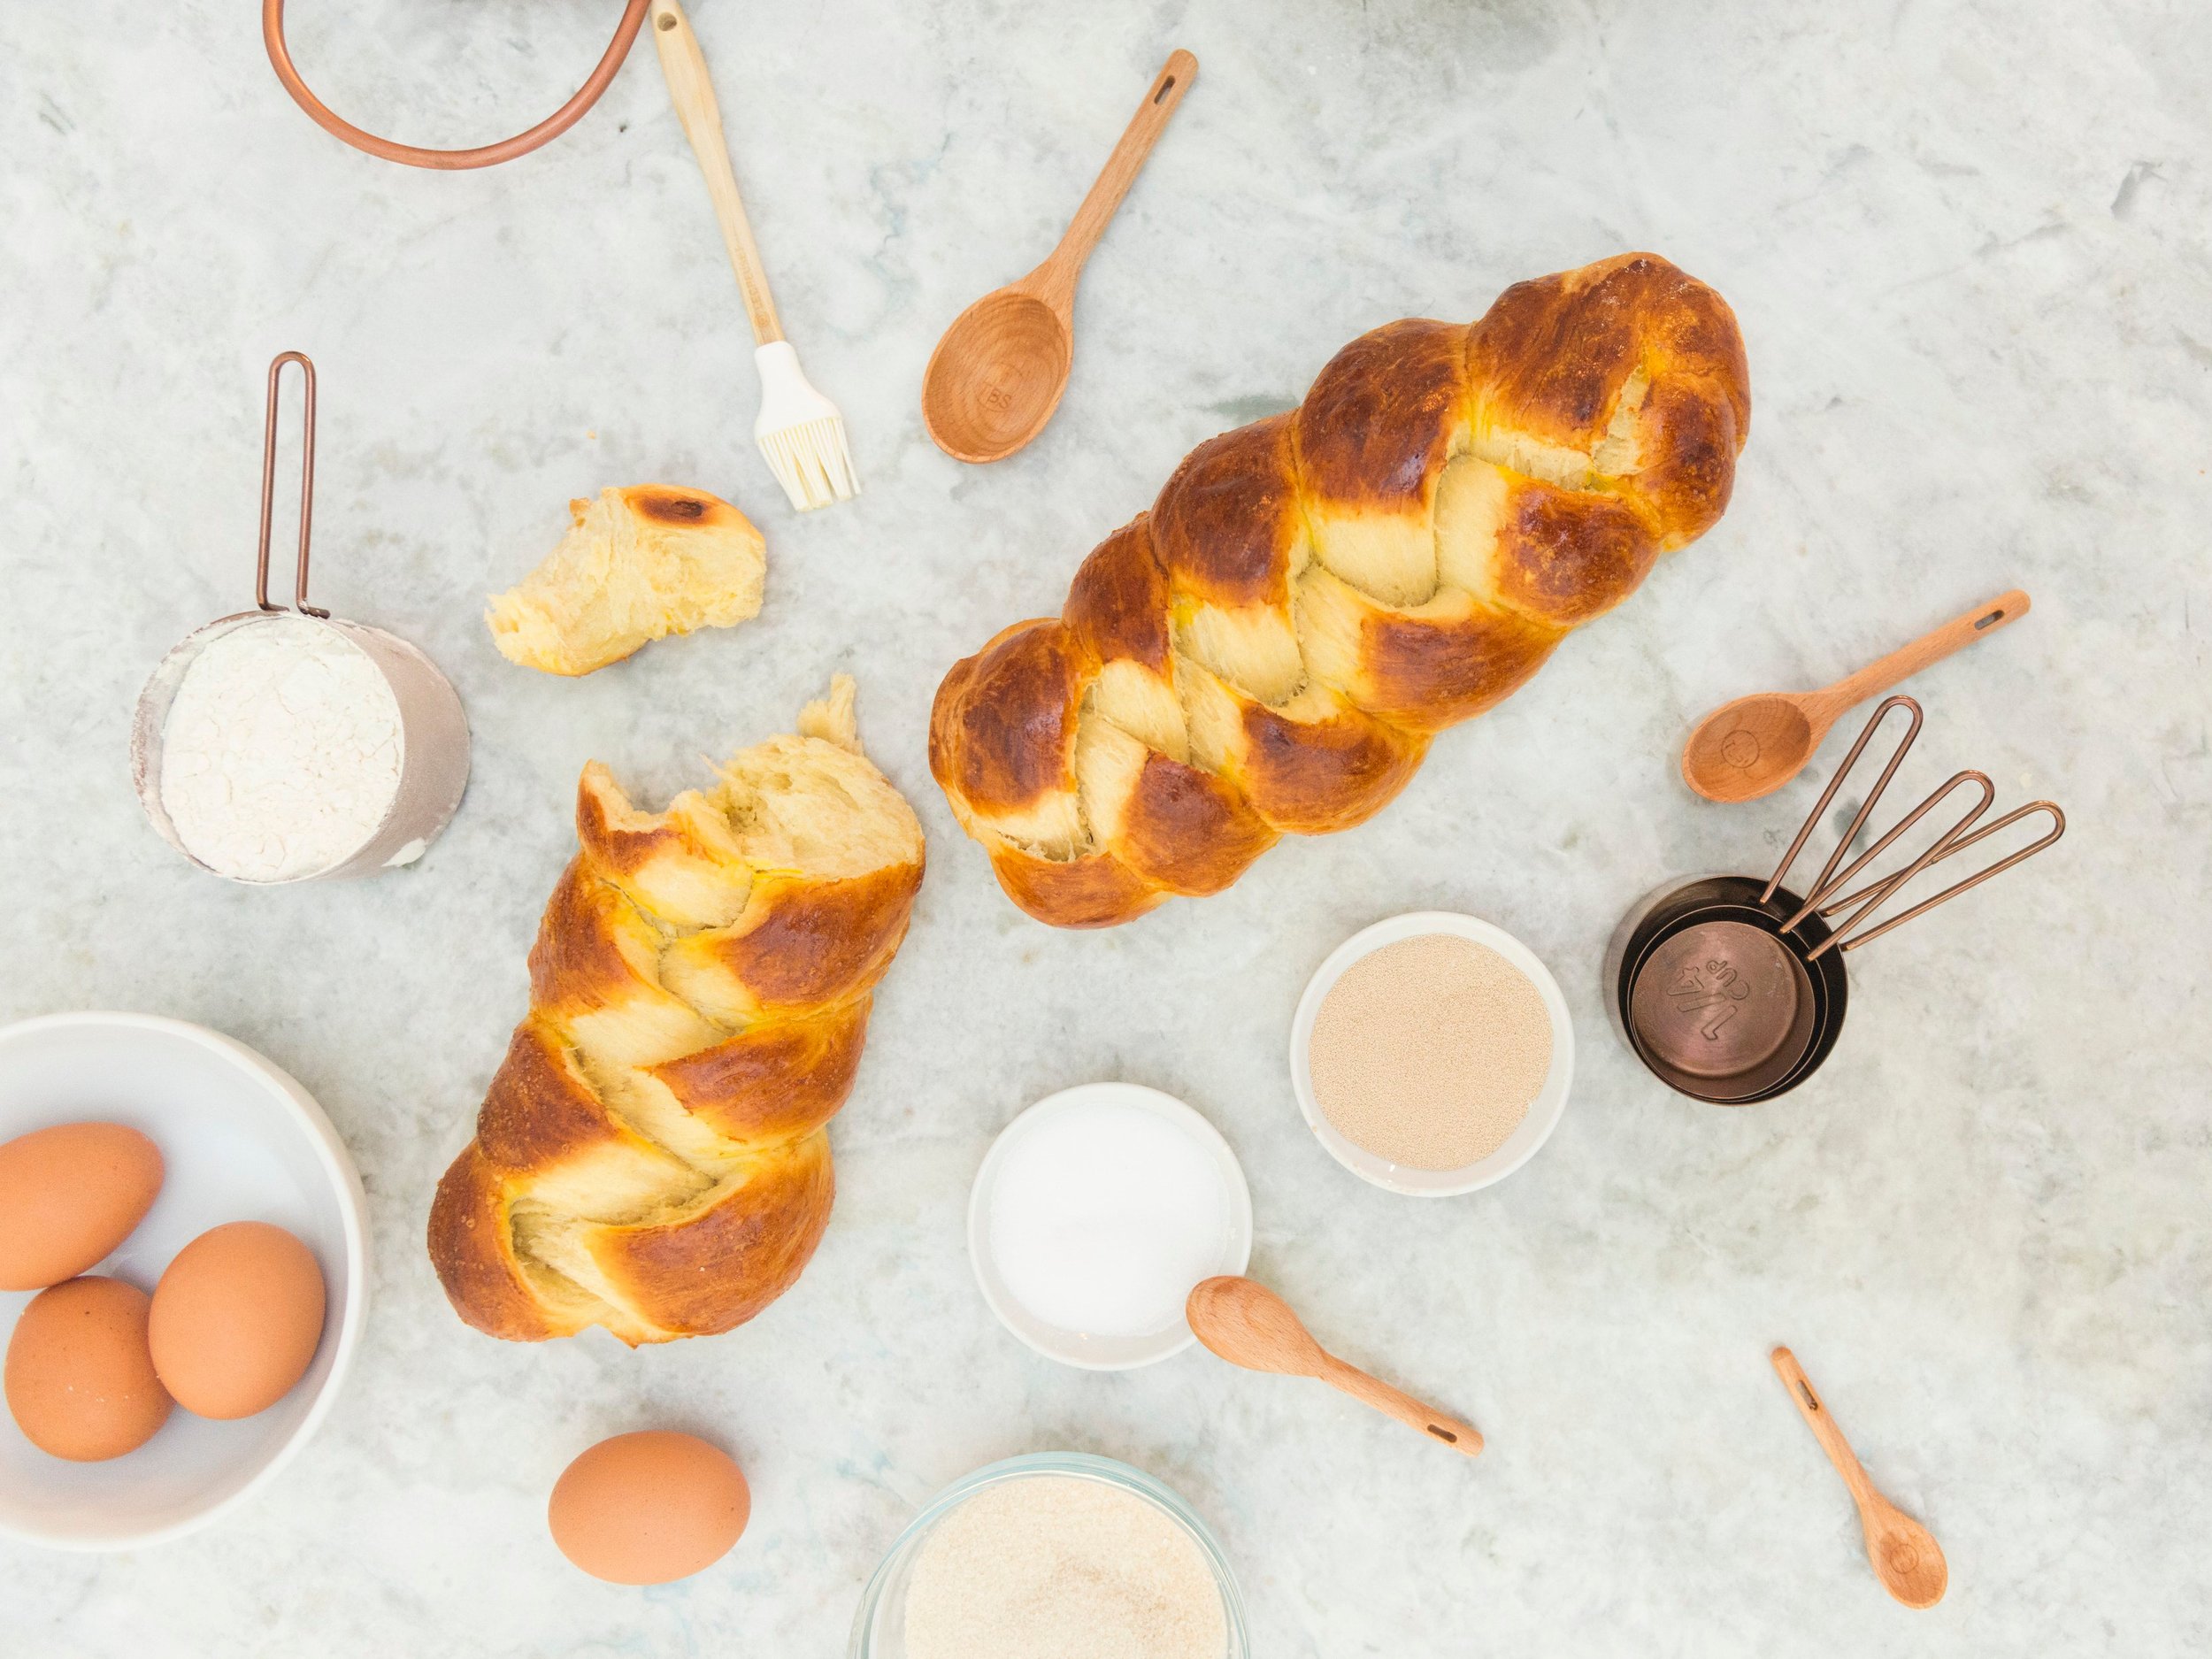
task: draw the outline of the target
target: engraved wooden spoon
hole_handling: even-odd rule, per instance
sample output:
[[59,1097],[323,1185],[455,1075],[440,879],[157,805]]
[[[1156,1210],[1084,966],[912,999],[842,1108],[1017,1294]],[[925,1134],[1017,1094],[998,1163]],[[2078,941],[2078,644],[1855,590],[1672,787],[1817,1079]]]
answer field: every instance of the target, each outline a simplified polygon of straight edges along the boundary
[[937,445],[953,457],[974,464],[1001,459],[1027,444],[1049,420],[1064,390],[1072,362],[1072,303],[1083,266],[1197,73],[1197,59],[1187,50],[1172,52],[1054,251],[1029,274],[977,300],[955,319],[935,347],[926,371],[921,401],[926,426]]
[[1325,1352],[1279,1296],[1249,1279],[1226,1276],[1207,1279],[1193,1288],[1187,1301],[1187,1318],[1200,1341],[1216,1355],[1245,1369],[1317,1379],[1471,1457],[1483,1450],[1483,1437],[1474,1428],[1443,1414]]
[[1867,1551],[1877,1577],[1893,1597],[1908,1607],[1923,1609],[1939,1602],[1947,1587],[1947,1567],[1942,1551],[1926,1528],[1898,1509],[1873,1486],[1844,1437],[1824,1409],[1799,1363],[1786,1347],[1777,1347],[1770,1357],[1796,1405],[1850,1491],[1860,1513]]
[[1692,790],[1715,802],[1733,803],[1759,798],[1782,787],[1803,769],[1836,719],[1847,710],[2028,612],[2029,595],[2017,589],[2007,592],[1825,688],[1811,692],[1756,694],[1724,703],[1697,724],[1680,757],[1683,776]]

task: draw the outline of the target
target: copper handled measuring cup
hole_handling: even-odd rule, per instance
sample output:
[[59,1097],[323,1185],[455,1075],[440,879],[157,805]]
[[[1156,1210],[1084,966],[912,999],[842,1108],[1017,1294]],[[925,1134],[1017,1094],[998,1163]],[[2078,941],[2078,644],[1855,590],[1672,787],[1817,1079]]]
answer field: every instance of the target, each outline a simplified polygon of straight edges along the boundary
[[[1922,707],[1909,696],[1897,695],[1878,706],[1770,878],[1723,874],[1667,886],[1630,910],[1608,948],[1604,982],[1609,1015],[1624,1041],[1660,1079],[1683,1094],[1717,1104],[1749,1104],[1789,1092],[1824,1064],[1840,1033],[1849,989],[1844,955],[2032,856],[2064,833],[2064,813],[2051,801],[2035,802],[1980,826],[1995,794],[1980,772],[1961,772],[1946,781],[1855,858],[1848,855],[1922,726]],[[1909,710],[1909,726],[1880,776],[1803,898],[1781,885],[1883,719],[1899,707]],[[2053,820],[2047,834],[1887,920],[1871,924],[1874,914],[1924,871],[2037,812]],[[1901,869],[1847,893],[1841,892],[1947,798],[1962,788],[1975,792],[1975,803]]]
[[[131,748],[134,783],[149,818],[164,838],[203,868],[212,869],[186,846],[162,799],[163,736],[171,707],[188,670],[211,642],[236,630],[268,625],[273,619],[305,620],[334,634],[370,660],[393,696],[399,719],[401,752],[397,786],[380,823],[363,842],[332,865],[266,881],[218,870],[215,873],[257,886],[359,876],[413,862],[443,829],[457,810],[470,772],[470,739],[465,716],[455,688],[426,655],[410,642],[377,627],[339,618],[307,603],[316,436],[316,379],[312,363],[300,352],[286,351],[273,359],[268,373],[255,609],[222,617],[189,634],[164,657],[137,703]],[[292,608],[271,603],[268,593],[279,398],[282,371],[287,364],[298,365],[303,384],[303,428],[299,536]]]

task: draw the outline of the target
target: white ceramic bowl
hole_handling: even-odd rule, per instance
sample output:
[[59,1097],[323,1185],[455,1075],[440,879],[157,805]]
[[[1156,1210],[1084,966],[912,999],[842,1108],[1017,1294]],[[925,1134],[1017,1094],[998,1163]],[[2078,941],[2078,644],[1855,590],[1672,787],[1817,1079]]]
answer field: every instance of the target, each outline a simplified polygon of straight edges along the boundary
[[990,1227],[992,1194],[1010,1149],[1051,1117],[1097,1102],[1133,1105],[1158,1116],[1212,1153],[1229,1199],[1229,1221],[1219,1259],[1207,1276],[1243,1273],[1248,1263],[1252,1240],[1252,1216],[1248,1188],[1235,1154],[1210,1123],[1185,1103],[1156,1089],[1121,1082],[1099,1082],[1069,1088],[1039,1101],[1014,1118],[993,1142],[972,1186],[968,1217],[968,1240],[973,1269],[987,1304],[1010,1331],[1037,1352],[1075,1367],[1102,1371],[1128,1370],[1162,1361],[1190,1346],[1196,1339],[1182,1318],[1160,1331],[1139,1336],[1103,1335],[1069,1330],[1046,1323],[1031,1313],[1009,1290],[993,1258]]
[[[173,1256],[204,1231],[233,1220],[265,1220],[289,1230],[315,1253],[327,1287],[323,1339],[303,1379],[278,1403],[250,1417],[219,1423],[178,1409],[144,1447],[107,1463],[75,1463],[39,1451],[0,1410],[0,1535],[67,1549],[120,1549],[168,1540],[207,1524],[271,1479],[312,1433],[331,1408],[363,1326],[366,1286],[364,1191],[346,1148],[315,1102],[294,1079],[251,1049],[206,1028],[157,1017],[114,1013],[71,1013],[33,1018],[0,1029],[0,1142],[50,1125],[88,1119],[123,1122],[157,1142],[165,1164],[165,1183],[150,1213],[118,1252],[94,1269],[151,1290]],[[32,1293],[0,1293],[0,1345],[6,1341]]]
[[[1304,1120],[1333,1157],[1363,1179],[1394,1192],[1420,1196],[1448,1196],[1477,1190],[1506,1178],[1532,1157],[1552,1133],[1563,1114],[1571,1087],[1576,1048],[1571,1016],[1559,986],[1543,963],[1520,941],[1491,923],[1455,912],[1432,911],[1403,914],[1371,926],[1349,938],[1327,957],[1312,977],[1299,1002],[1290,1033],[1290,1061],[1294,1088]],[[1552,1057],[1549,1073],[1521,1123],[1506,1141],[1487,1156],[1457,1170],[1431,1171],[1403,1166],[1356,1145],[1342,1135],[1320,1111],[1313,1092],[1309,1050],[1317,1014],[1326,994],[1354,963],[1382,947],[1417,936],[1453,934],[1489,947],[1525,975],[1535,985],[1552,1022]]]

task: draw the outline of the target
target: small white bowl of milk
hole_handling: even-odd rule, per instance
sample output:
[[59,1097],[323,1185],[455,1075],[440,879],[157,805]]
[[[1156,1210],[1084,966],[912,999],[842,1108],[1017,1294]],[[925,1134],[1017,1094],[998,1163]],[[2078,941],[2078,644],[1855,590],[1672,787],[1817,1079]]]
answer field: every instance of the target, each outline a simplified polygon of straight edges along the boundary
[[967,1227],[972,1261],[985,1299],[1006,1327],[1034,1350],[1071,1366],[1101,1371],[1133,1369],[1170,1357],[1194,1341],[1182,1310],[1190,1288],[1209,1277],[1243,1274],[1251,1254],[1252,1218],[1248,1189],[1236,1156],[1217,1131],[1189,1106],[1159,1091],[1132,1084],[1102,1081],[1048,1095],[1020,1114],[996,1137],[972,1187]]

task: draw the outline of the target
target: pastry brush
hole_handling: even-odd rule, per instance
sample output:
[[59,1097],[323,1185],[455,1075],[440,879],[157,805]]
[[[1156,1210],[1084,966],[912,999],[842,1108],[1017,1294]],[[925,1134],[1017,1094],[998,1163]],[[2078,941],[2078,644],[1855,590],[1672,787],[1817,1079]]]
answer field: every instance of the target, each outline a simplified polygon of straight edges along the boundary
[[652,0],[650,17],[654,39],[679,119],[702,169],[756,338],[763,398],[754,433],[763,454],[795,510],[805,511],[854,496],[859,491],[841,412],[807,380],[792,344],[785,338],[733,172],[711,81],[698,42],[678,0]]

